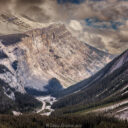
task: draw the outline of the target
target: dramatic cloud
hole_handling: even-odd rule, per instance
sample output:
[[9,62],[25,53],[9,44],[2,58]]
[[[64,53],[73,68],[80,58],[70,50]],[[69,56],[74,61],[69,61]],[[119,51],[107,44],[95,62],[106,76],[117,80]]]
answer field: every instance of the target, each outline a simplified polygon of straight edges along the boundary
[[128,48],[128,0],[0,0],[0,5],[5,8],[9,8],[14,12],[24,17],[25,18],[34,22],[46,23],[55,22],[61,21],[61,22],[65,23],[74,34],[76,36],[81,40],[94,46],[103,50],[110,51],[108,52],[115,53],[119,53]]

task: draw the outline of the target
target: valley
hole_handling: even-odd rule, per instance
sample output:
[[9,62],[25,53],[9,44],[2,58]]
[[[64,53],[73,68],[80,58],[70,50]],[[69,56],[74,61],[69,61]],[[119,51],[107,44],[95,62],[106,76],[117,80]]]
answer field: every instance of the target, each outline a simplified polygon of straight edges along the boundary
[[[58,95],[59,99],[58,101],[54,103],[52,107],[56,109],[56,112],[53,112],[53,114],[67,114],[80,114],[84,115],[91,113],[103,113],[103,115],[112,116],[119,117],[117,118],[124,119],[128,119],[127,115],[128,109],[127,110],[128,99],[127,86],[128,82],[127,78],[128,74],[127,66],[128,68],[128,50],[124,52],[109,63],[102,69],[93,76],[88,79],[86,79],[75,85],[64,90],[59,94]],[[64,93],[64,96],[60,95]],[[75,90],[79,89],[79,91]]]
[[[95,48],[77,40],[63,24],[54,24],[44,28],[32,30],[25,33],[19,34],[15,34],[0,36],[1,41],[0,48],[1,52],[0,53],[1,58],[0,78],[5,85],[2,91],[4,92],[9,99],[14,105],[18,101],[21,105],[25,103],[33,105],[27,100],[31,97],[34,101],[34,107],[30,109],[35,113],[42,115],[66,115],[71,113],[75,116],[75,113],[85,115],[91,113],[104,113],[104,115],[111,115],[123,119],[127,119],[127,103],[124,103],[123,100],[127,100],[127,62],[128,52],[126,51],[117,57],[113,61],[112,59],[112,55],[99,50]],[[18,108],[19,106],[16,109],[12,106],[14,114],[19,114],[15,112],[20,112],[22,113],[25,108]],[[13,91],[11,93],[6,92],[5,84]],[[21,100],[22,96],[23,96],[28,95],[28,98],[24,101]],[[38,104],[36,107],[36,102]],[[111,62],[108,61],[112,60]]]
[[[13,105],[18,103],[22,104],[27,103],[33,112],[43,116],[58,115],[69,115],[70,113],[74,115],[86,115],[92,113],[102,113],[106,116],[112,116],[116,117],[120,119],[127,119],[127,79],[127,61],[128,55],[126,51],[109,63],[109,61],[113,58],[111,54],[106,53],[84,43],[77,40],[63,24],[54,24],[44,28],[32,30],[25,33],[19,34],[13,34],[0,36],[1,43],[0,41],[0,78],[4,83],[4,87],[2,91],[9,99],[11,103],[12,108],[11,110],[14,115],[20,115],[19,113],[29,112],[24,107]],[[33,99],[34,107],[30,107],[33,104],[27,100],[30,98]],[[20,100],[26,95],[30,95],[25,101]],[[6,91],[5,84],[10,88],[11,92]],[[125,100],[126,102],[122,101]]]
[[128,0],[0,0],[0,128],[128,128],[128,13]]

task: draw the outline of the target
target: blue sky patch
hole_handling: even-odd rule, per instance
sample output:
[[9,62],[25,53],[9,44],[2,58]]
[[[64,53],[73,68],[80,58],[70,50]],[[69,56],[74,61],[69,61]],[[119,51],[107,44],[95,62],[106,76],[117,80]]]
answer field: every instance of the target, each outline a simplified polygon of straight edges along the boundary
[[58,0],[56,1],[60,4],[67,3],[79,4],[85,1],[86,0]]
[[119,26],[123,25],[123,23],[115,21],[110,21],[108,22],[102,21],[96,18],[86,18],[85,21],[87,26],[94,27],[92,28],[106,29],[112,29],[117,30]]

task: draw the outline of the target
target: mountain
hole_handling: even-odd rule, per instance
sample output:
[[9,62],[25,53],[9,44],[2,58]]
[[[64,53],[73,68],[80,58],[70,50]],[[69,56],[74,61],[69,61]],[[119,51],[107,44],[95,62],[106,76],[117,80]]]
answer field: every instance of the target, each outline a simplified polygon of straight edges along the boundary
[[31,89],[37,91],[46,91],[48,90],[45,86],[49,84],[50,81],[54,78],[56,78],[60,84],[60,86],[66,87],[72,85],[85,78],[87,78],[99,70],[107,63],[112,59],[112,55],[99,50],[84,43],[79,41],[74,37],[72,35],[68,30],[63,24],[54,24],[47,27],[40,29],[36,29],[28,31],[24,33],[4,35],[1,35],[0,38],[1,42],[0,43],[1,59],[0,64],[9,70],[4,72],[0,74],[0,78],[5,80],[12,87],[17,88],[17,90],[24,91],[24,88],[31,93]]
[[[60,99],[55,103],[51,106],[55,109],[57,109],[56,112],[61,112],[61,114],[72,113],[83,111],[89,111],[89,110],[94,112],[99,111],[104,111],[110,114],[110,113],[115,115],[119,117],[126,118],[127,120],[128,106],[128,50],[127,50],[119,56],[117,57],[103,68],[103,69],[98,72],[93,76],[73,86],[66,89],[61,92]],[[99,110],[92,110],[98,108],[99,106]],[[64,96],[61,95],[65,94],[64,95]]]
[[16,72],[17,66],[17,62],[14,57],[15,56],[11,56],[11,54],[5,54],[8,53],[6,52],[11,50],[11,48],[5,48],[2,44],[0,47],[0,113],[12,113],[12,111],[18,111],[22,112],[31,111],[35,110],[35,108],[40,106],[43,105],[32,96],[27,94],[22,84],[18,80],[18,76]]
[[[37,28],[38,25],[38,27],[42,27],[45,25],[33,21],[27,17],[25,16],[19,15],[15,13],[14,14],[12,10],[1,10],[0,13],[0,25],[1,29],[0,31],[0,35],[5,35],[10,34],[21,33],[27,31],[31,29]],[[46,24],[45,24],[46,27],[48,25]]]
[[16,90],[16,89],[9,86],[8,83],[7,83],[1,79],[0,80],[0,113],[4,114],[6,113],[10,113],[10,115],[13,111],[24,112],[33,112],[36,108],[41,107],[42,104],[32,96],[27,94],[28,93],[23,92],[25,93],[22,93]]

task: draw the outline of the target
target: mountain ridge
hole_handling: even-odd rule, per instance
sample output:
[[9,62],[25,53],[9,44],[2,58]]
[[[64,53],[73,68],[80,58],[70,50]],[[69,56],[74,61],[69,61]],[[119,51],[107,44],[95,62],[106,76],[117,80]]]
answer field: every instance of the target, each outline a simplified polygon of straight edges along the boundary
[[[74,38],[69,30],[62,24],[54,24],[50,26],[40,29],[36,29],[28,31],[23,33],[4,35],[0,35],[0,73],[1,87],[2,85],[1,92],[4,95],[0,98],[6,97],[3,101],[4,104],[8,100],[10,107],[11,105],[11,110],[8,111],[15,110],[23,112],[28,108],[32,110],[37,107],[41,106],[41,103],[36,100],[34,96],[47,95],[53,94],[58,92],[64,88],[71,85],[84,78],[89,76],[98,70],[105,65],[108,61],[112,59],[110,54],[108,54],[97,49],[92,47],[90,47],[82,42],[78,41],[75,37]],[[29,98],[25,98],[26,95]],[[6,107],[6,105],[2,105]]]
[[[120,102],[117,104],[120,104],[121,101],[125,100],[127,101],[128,93],[127,88],[128,90],[128,85],[127,87],[128,81],[127,79],[128,75],[128,49],[108,64],[91,78],[91,82],[87,80],[82,81],[82,88],[80,88],[80,90],[70,91],[65,93],[64,98],[62,95],[58,101],[54,103],[52,107],[55,109],[56,109],[56,113],[63,112],[60,114],[73,113],[86,110],[88,111],[88,109],[95,108],[99,106],[109,104],[113,104],[113,107],[116,102]],[[112,107],[111,112],[116,116],[118,117],[115,113],[119,111],[119,109],[123,111],[124,107],[126,110],[123,112],[125,113],[124,115],[127,120],[127,118],[125,115],[127,115],[127,106],[127,102],[122,105],[118,105],[116,108]],[[77,86],[78,85],[74,86],[76,88]],[[72,90],[73,90],[73,86],[72,85]],[[61,93],[63,94],[63,90]],[[108,113],[110,114],[109,110]],[[119,107],[123,106],[122,107],[122,108]],[[114,113],[112,112],[115,111]]]
[[[17,65],[17,73],[19,81],[21,81],[24,86],[24,84],[29,87],[33,85],[34,87],[34,83],[35,81],[35,85],[39,85],[40,90],[42,86],[41,84],[46,85],[50,79],[54,78],[58,79],[63,86],[69,86],[83,79],[88,77],[97,71],[102,67],[109,61],[111,60],[111,55],[96,49],[85,44],[79,41],[74,37],[72,35],[63,24],[54,24],[50,26],[45,28],[32,30],[22,34],[13,34],[4,36],[0,36],[1,44],[1,49],[8,54],[9,58],[11,55],[13,61],[16,67],[16,63]],[[27,82],[25,84],[22,79]],[[97,66],[94,66],[94,62],[95,64]],[[29,84],[30,81],[32,85]],[[28,79],[30,80],[26,80],[26,78]]]

